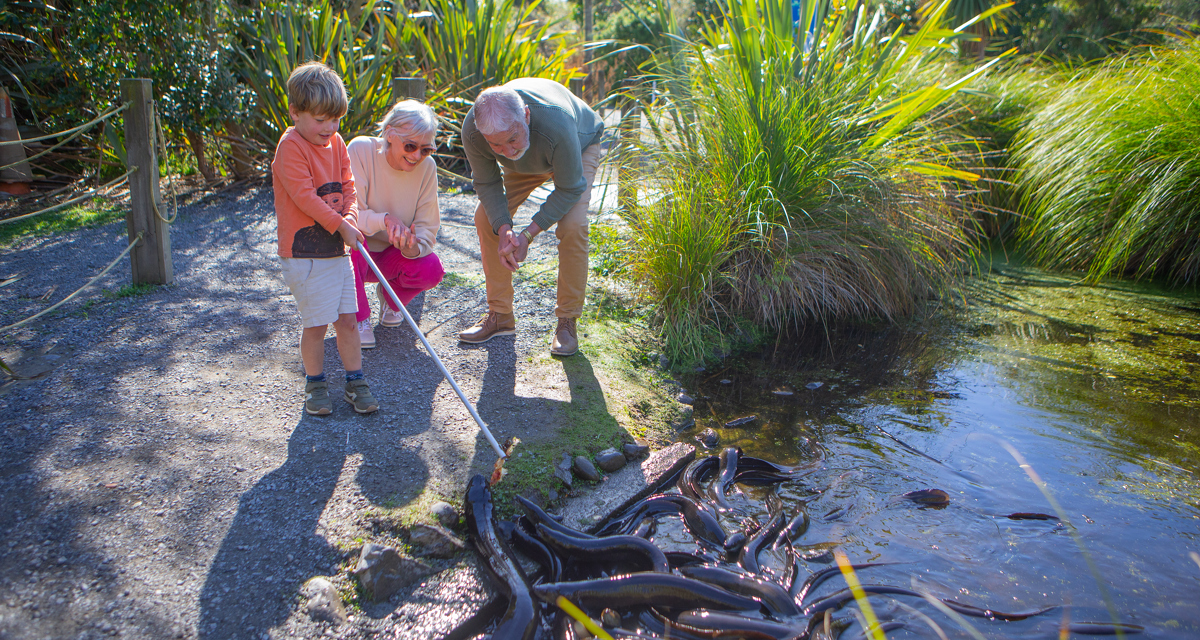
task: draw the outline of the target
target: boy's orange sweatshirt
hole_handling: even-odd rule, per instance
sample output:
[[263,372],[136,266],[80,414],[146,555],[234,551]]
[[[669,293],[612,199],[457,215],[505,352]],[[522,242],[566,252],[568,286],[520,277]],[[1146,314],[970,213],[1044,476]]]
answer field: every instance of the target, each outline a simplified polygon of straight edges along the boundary
[[275,210],[277,218],[278,252],[281,257],[304,258],[332,258],[347,255],[348,250],[337,231],[343,220],[348,218],[352,225],[357,225],[357,201],[348,153],[340,134],[334,134],[329,145],[322,147],[309,142],[290,126],[280,138],[272,165]]

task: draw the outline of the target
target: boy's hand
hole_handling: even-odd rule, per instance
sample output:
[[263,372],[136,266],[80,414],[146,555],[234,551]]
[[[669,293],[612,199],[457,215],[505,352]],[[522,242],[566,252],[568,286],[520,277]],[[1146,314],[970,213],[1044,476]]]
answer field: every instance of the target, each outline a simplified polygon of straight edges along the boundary
[[344,243],[353,250],[357,248],[357,243],[365,242],[365,238],[353,223],[344,218],[337,231],[342,237]]

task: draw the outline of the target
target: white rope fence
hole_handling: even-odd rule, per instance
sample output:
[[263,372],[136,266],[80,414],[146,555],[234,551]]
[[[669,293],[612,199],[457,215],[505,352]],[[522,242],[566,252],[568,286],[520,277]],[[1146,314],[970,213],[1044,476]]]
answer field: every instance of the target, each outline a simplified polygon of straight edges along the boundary
[[14,329],[30,322],[53,311],[75,297],[80,293],[91,286],[106,274],[132,250],[142,239],[144,232],[139,232],[132,242],[111,262],[98,274],[81,287],[55,304],[33,315],[14,323],[0,328],[0,334],[4,334]]

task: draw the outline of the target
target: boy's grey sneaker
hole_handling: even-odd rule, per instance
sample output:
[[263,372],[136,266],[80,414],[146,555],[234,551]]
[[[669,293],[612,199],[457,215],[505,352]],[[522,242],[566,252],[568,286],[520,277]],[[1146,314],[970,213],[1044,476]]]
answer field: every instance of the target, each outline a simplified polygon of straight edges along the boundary
[[350,381],[346,383],[344,396],[345,400],[351,404],[356,412],[362,414],[370,413],[376,411],[379,407],[371,392],[365,379],[359,379]]
[[307,382],[305,386],[305,409],[308,414],[313,415],[329,415],[332,411],[332,403],[329,394],[327,381],[317,381],[315,382]]

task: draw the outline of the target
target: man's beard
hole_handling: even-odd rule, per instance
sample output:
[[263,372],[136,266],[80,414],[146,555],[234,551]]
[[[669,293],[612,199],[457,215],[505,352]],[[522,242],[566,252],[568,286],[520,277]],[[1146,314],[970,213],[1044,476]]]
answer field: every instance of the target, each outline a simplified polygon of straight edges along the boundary
[[516,161],[522,158],[529,149],[529,144],[527,146],[520,150],[515,156],[511,157],[505,156],[512,161]]

